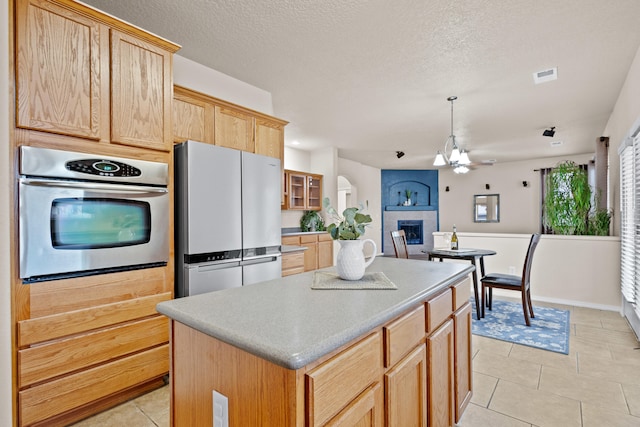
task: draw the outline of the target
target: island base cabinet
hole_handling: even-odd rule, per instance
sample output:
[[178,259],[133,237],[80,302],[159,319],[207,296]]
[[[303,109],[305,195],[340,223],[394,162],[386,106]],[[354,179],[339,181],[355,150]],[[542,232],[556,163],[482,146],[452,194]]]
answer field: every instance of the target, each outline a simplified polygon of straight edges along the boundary
[[427,361],[428,365],[427,382],[428,386],[427,395],[429,411],[428,422],[428,427],[449,427],[454,425],[454,331],[453,320],[449,319],[427,338]]
[[358,427],[381,427],[384,425],[382,412],[384,395],[382,387],[378,382],[367,389],[342,411],[326,424],[327,427],[349,426]]
[[385,376],[385,386],[387,398],[386,409],[387,427],[420,426],[427,426],[427,416],[426,378],[427,374],[426,346],[420,345],[393,368]]
[[471,343],[472,335],[471,331],[472,325],[472,305],[468,302],[455,312],[453,316],[455,331],[455,414],[455,422],[457,423],[461,420],[462,415],[472,396],[472,366]]

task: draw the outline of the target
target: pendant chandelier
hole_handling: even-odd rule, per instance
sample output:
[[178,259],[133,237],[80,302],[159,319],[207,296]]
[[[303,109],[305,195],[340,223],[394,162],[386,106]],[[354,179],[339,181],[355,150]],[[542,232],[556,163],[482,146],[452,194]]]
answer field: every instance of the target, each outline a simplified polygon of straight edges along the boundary
[[471,163],[467,153],[463,150],[460,149],[456,143],[456,138],[453,132],[453,102],[458,98],[455,96],[451,96],[446,99],[451,103],[451,131],[449,136],[445,142],[444,148],[441,152],[439,149],[433,164],[435,166],[443,166],[448,165],[452,167],[455,173],[467,173],[470,169],[466,166]]

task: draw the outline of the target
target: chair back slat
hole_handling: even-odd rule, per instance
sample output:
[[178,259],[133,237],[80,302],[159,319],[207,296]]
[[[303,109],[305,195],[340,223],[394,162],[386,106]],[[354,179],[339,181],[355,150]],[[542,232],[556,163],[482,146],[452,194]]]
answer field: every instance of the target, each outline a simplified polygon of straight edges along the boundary
[[404,258],[408,259],[409,257],[407,246],[405,231],[403,230],[395,230],[391,231],[391,235],[395,253],[396,258]]
[[531,270],[532,266],[533,256],[536,248],[540,240],[540,234],[533,234],[530,241],[525,260],[523,269],[522,282],[523,289],[527,289],[529,287]]

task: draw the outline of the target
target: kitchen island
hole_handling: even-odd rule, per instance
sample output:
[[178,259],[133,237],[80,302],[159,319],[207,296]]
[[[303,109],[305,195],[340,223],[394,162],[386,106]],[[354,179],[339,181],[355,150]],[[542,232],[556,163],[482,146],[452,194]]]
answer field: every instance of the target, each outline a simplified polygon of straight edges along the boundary
[[474,269],[468,265],[380,257],[367,269],[367,273],[381,272],[398,288],[381,290],[311,290],[314,274],[333,273],[333,268],[291,276],[254,285],[159,303],[156,309],[171,319],[171,417],[173,425],[213,425],[212,392],[216,391],[228,397],[229,426],[283,426],[356,425],[399,425],[406,425],[418,419],[418,425],[454,425],[471,397],[471,316],[469,275]]

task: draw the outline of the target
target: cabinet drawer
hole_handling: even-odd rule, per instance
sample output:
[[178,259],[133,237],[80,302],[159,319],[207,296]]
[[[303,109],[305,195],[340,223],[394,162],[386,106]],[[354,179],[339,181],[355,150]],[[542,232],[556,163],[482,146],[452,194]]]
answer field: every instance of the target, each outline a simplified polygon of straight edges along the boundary
[[308,426],[317,426],[322,425],[337,413],[371,384],[378,381],[382,373],[382,341],[380,331],[370,335],[306,374],[306,394],[308,413]]
[[326,241],[331,241],[333,240],[330,234],[329,233],[325,233],[323,234],[319,234],[318,236],[318,240],[319,242]]
[[318,240],[318,235],[314,234],[312,235],[302,235],[300,236],[300,240],[301,244],[310,243],[316,243]]
[[470,280],[468,277],[452,287],[453,295],[453,311],[457,310],[464,304],[469,301],[471,293],[471,287]]
[[146,381],[165,375],[169,369],[169,345],[167,344],[144,352],[139,353],[90,369],[59,378],[50,382],[43,383],[19,392],[19,415],[23,425],[29,425],[49,418],[128,388],[133,387]]
[[451,316],[453,300],[452,295],[453,293],[451,289],[447,289],[446,291],[426,302],[427,314],[427,332],[429,333],[433,331],[446,320]]
[[296,252],[294,253],[282,254],[282,270],[289,269],[300,267],[304,269],[304,252]]
[[385,348],[385,367],[389,367],[394,365],[401,360],[404,355],[414,348],[425,335],[425,308],[423,304],[420,307],[394,321],[383,328]]
[[299,246],[300,244],[300,236],[282,236],[282,245],[288,245]]
[[18,379],[20,388],[78,370],[114,359],[169,342],[169,327],[168,319],[163,316],[156,316],[151,318],[83,335],[78,335],[68,339],[51,342],[22,350],[18,351],[19,369]]

